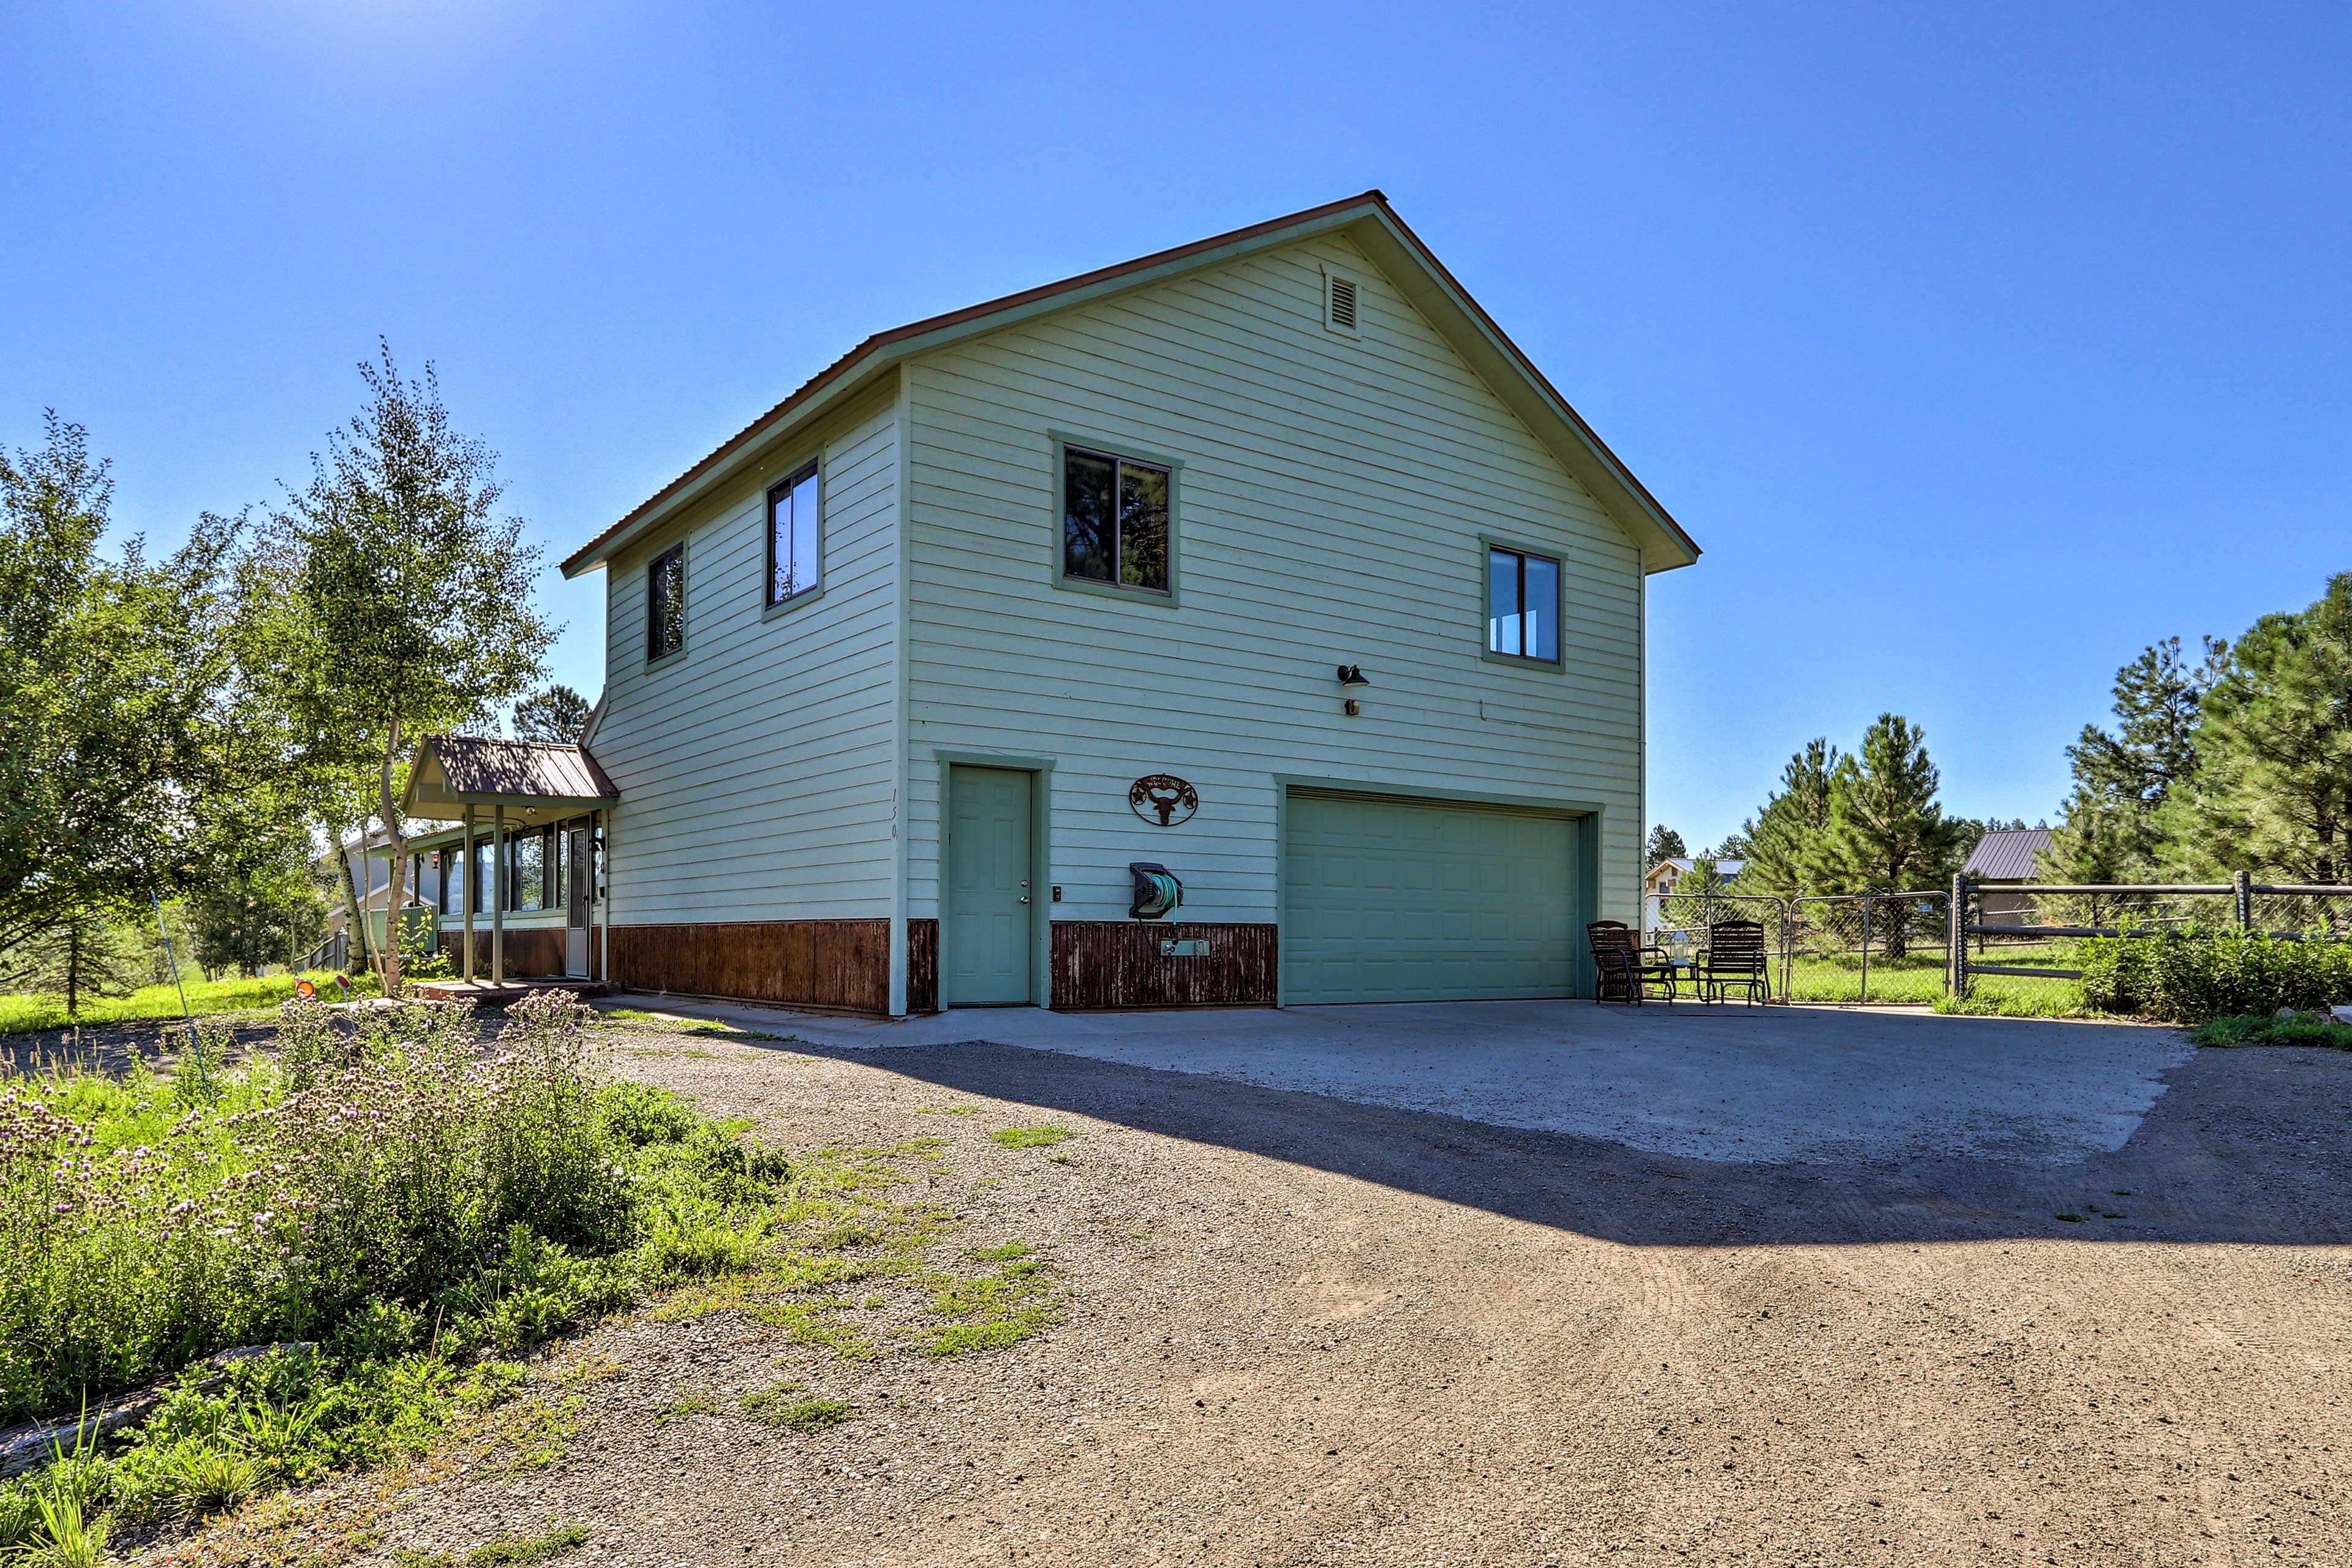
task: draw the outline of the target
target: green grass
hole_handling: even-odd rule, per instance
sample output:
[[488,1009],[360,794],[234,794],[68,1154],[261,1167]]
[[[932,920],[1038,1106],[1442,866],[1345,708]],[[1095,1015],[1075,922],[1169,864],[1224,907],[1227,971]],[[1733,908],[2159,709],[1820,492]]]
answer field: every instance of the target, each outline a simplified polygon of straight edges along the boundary
[[[613,1026],[651,1028],[705,1036],[719,1039],[785,1043],[796,1042],[798,1037],[775,1034],[722,1021],[657,1013],[633,1007],[611,1007],[599,1010],[601,1021]],[[688,1051],[687,1056],[709,1054]]]
[[992,1140],[1001,1146],[1009,1149],[1049,1148],[1075,1136],[1071,1130],[1049,1124],[1029,1127],[1008,1127],[996,1130],[991,1133]]
[[[0,994],[0,1036],[126,1022],[176,1019],[184,1016],[178,988],[165,984],[145,987],[119,997],[83,997],[78,1019],[67,1016],[63,996],[40,993]],[[280,974],[254,979],[191,980],[186,986],[188,1009],[200,1017],[272,1009],[293,996],[298,976]],[[375,995],[378,984],[373,975],[352,975],[352,995]],[[330,972],[320,971],[308,976],[331,999],[340,999]]]
[[803,1384],[790,1384],[744,1395],[740,1404],[746,1417],[770,1426],[809,1435],[830,1428],[852,1418],[852,1409],[845,1401],[807,1395]]
[[2338,1023],[2318,1013],[2302,1013],[2285,1020],[2273,1016],[2244,1016],[2216,1017],[2190,1030],[2189,1039],[2200,1046],[2224,1047],[2262,1046],[2294,1046],[2320,1047],[2352,1050],[2352,1025]]
[[690,1415],[717,1413],[718,1405],[715,1396],[706,1388],[684,1391],[662,1409],[659,1418],[665,1420]]
[[557,1527],[538,1537],[499,1537],[458,1557],[447,1552],[429,1553],[401,1550],[393,1552],[394,1561],[403,1568],[511,1568],[547,1562],[574,1551],[589,1540],[591,1532],[583,1526],[569,1525]]

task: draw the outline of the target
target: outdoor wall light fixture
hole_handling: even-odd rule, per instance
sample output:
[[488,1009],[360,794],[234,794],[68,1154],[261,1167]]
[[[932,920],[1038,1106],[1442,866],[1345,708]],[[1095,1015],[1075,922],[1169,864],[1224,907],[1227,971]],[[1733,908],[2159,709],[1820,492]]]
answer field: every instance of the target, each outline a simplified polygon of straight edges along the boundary
[[[1360,665],[1341,665],[1337,668],[1337,681],[1343,690],[1370,687],[1371,683],[1363,676]],[[1349,717],[1360,717],[1361,708],[1360,702],[1350,695],[1343,702],[1343,713]]]

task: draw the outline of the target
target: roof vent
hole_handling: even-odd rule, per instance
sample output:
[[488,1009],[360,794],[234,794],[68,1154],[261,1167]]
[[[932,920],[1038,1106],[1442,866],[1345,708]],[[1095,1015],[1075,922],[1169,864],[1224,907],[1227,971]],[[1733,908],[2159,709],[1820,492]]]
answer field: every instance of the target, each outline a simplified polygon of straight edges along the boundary
[[1358,331],[1358,286],[1353,280],[1336,275],[1327,275],[1327,325],[1334,330],[1352,334]]

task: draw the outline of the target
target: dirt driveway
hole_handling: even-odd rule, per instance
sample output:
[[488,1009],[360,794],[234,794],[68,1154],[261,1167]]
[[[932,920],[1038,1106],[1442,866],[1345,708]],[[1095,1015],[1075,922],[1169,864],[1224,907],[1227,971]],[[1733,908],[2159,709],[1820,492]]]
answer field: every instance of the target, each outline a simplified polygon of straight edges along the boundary
[[[2163,1091],[2122,1146],[2052,1163],[1916,1153],[1847,1163],[1711,1160],[1054,1052],[976,1043],[870,1051],[631,1031],[624,1068],[749,1117],[787,1146],[945,1139],[935,1190],[977,1241],[1026,1240],[1072,1290],[1062,1326],[1005,1351],[936,1362],[901,1352],[858,1363],[763,1336],[738,1312],[609,1325],[591,1337],[580,1428],[551,1469],[456,1476],[414,1495],[382,1521],[383,1549],[457,1549],[572,1522],[593,1530],[577,1563],[2327,1563],[2352,1561],[2352,1054],[2282,1050],[2193,1053],[2162,1073]],[[854,1407],[856,1418],[813,1435],[772,1430],[741,1417],[737,1398],[787,1375]],[[1052,1150],[999,1147],[992,1131],[1047,1122],[1079,1134]]]

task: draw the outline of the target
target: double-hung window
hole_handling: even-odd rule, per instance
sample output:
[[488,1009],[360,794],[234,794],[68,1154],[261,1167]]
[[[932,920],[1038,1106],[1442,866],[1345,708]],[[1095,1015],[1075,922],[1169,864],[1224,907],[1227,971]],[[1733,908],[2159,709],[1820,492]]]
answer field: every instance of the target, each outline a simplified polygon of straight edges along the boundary
[[1091,582],[1147,594],[1171,595],[1171,471],[1169,468],[1075,447],[1064,447],[1061,574],[1064,581]]
[[646,613],[647,639],[646,656],[649,662],[662,658],[684,647],[686,626],[686,547],[682,542],[654,558],[648,566]]
[[1546,663],[1559,662],[1560,563],[1557,559],[1503,546],[1488,547],[1487,651],[1494,655]]
[[812,461],[768,491],[768,574],[767,604],[772,607],[813,592],[820,586],[821,485],[818,463]]

